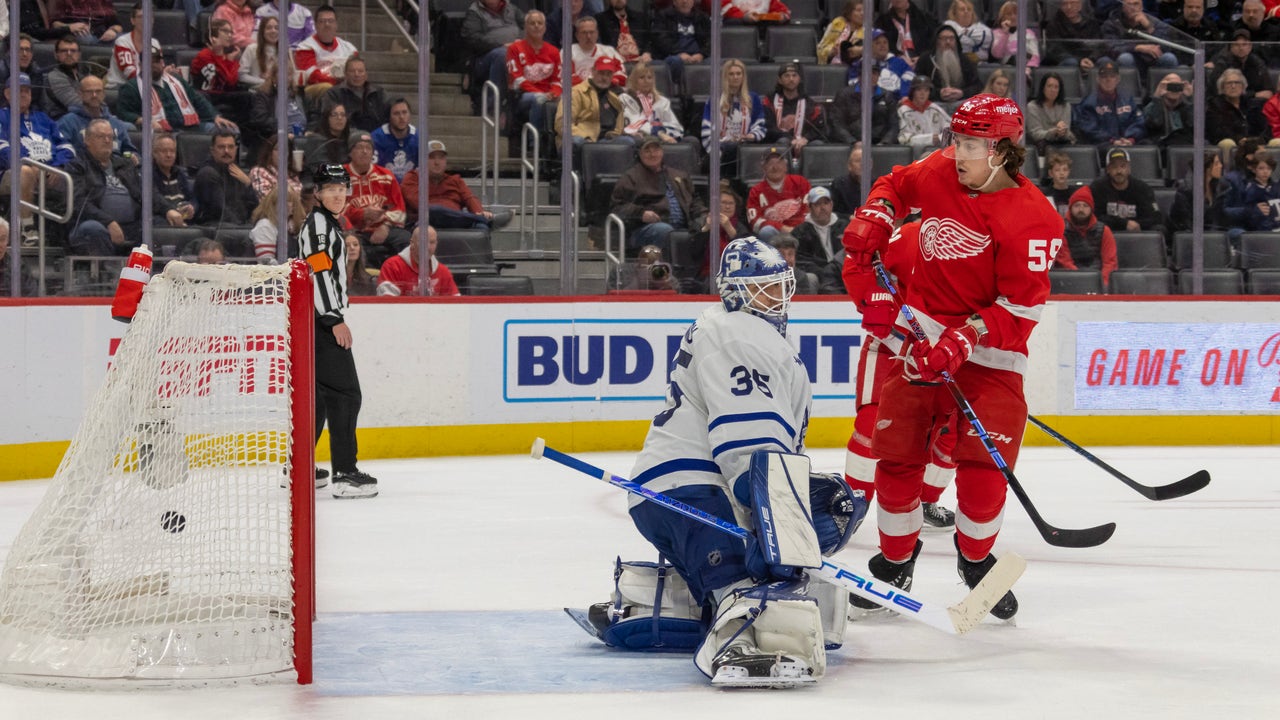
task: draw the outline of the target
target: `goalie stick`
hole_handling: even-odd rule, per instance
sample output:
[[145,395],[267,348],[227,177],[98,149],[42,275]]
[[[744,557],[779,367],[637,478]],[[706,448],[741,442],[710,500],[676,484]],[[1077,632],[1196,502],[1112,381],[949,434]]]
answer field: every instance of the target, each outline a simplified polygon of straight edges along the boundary
[[1181,497],[1195,492],[1207,486],[1211,478],[1207,470],[1200,470],[1178,481],[1160,486],[1150,486],[1139,483],[1105,462],[1043,422],[1034,416],[1028,416],[1028,420],[1045,433],[1101,468],[1126,485],[1153,501],[1159,501]]
[[[920,599],[905,591],[888,585],[881,589],[874,578],[867,578],[840,564],[824,557],[821,568],[805,568],[811,575],[907,617],[953,635],[961,635],[975,628],[1024,572],[1026,561],[1014,552],[1004,554],[976,587],[957,604],[944,608],[935,603]],[[627,479],[610,473],[575,457],[546,446],[545,439],[536,438],[530,451],[533,458],[546,458],[644,498],[689,518],[737,537],[749,544],[756,542],[754,534],[742,527]]]
[[[998,450],[950,373],[943,371],[941,375],[959,409],[971,426],[995,464],[1005,477],[1009,486],[1046,542],[1054,546],[1082,548],[1100,545],[1109,540],[1117,527],[1114,522],[1083,529],[1068,529],[1058,528],[1045,521]],[[895,299],[896,303],[918,341],[927,341],[927,335],[909,307],[900,296],[878,254],[872,265],[880,282]]]

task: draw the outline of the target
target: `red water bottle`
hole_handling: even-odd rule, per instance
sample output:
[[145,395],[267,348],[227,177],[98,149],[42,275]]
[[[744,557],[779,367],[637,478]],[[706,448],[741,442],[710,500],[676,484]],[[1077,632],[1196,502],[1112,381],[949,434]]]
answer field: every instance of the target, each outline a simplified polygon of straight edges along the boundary
[[128,323],[132,320],[137,310],[143,291],[151,276],[153,257],[152,251],[145,245],[140,245],[132,250],[127,262],[122,269],[112,305],[111,311],[113,319]]

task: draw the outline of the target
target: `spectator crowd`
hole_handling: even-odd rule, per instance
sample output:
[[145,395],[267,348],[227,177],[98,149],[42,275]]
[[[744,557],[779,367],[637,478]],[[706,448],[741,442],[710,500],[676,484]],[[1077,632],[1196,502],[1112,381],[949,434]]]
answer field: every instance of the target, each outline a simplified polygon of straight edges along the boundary
[[[865,189],[860,158],[869,151],[878,174],[947,145],[951,110],[980,91],[1009,96],[1025,89],[1029,176],[1040,183],[1078,240],[1065,244],[1059,267],[1098,268],[1106,285],[1115,251],[1084,245],[1123,242],[1125,233],[1158,233],[1172,264],[1175,233],[1190,229],[1192,186],[1204,183],[1206,230],[1226,232],[1238,254],[1240,233],[1280,228],[1280,186],[1270,177],[1280,136],[1280,8],[1259,0],[1207,4],[1204,0],[1066,0],[1029,3],[1021,38],[1017,3],[973,0],[889,0],[870,26],[863,26],[863,0],[826,0],[800,14],[779,0],[566,0],[474,0],[462,13],[425,6],[439,26],[437,64],[461,72],[476,115],[487,83],[499,89],[497,113],[512,155],[533,152],[520,141],[532,124],[551,178],[565,144],[587,181],[609,177],[585,192],[607,201],[590,213],[589,242],[598,245],[607,213],[622,218],[627,256],[673,267],[672,288],[706,291],[706,245],[748,234],[777,243],[815,292],[840,293],[840,231]],[[273,260],[274,206],[281,184],[303,213],[313,201],[308,176],[321,163],[344,163],[354,182],[345,220],[371,273],[393,258],[417,266],[407,251],[419,218],[418,135],[409,101],[387,95],[331,5],[292,2],[283,28],[275,4],[241,0],[177,0],[202,47],[197,54],[141,36],[141,3],[126,7],[103,0],[35,0],[22,3],[18,68],[0,61],[0,81],[18,73],[19,97],[5,89],[0,127],[15,103],[22,116],[22,155],[68,172],[76,182],[70,221],[45,237],[72,255],[128,255],[145,223],[159,230],[194,228],[174,251],[192,255],[202,240],[217,240],[225,257]],[[510,221],[510,212],[484,207],[458,175],[448,172],[445,142],[431,139],[427,172],[431,223],[436,227],[493,229]],[[32,168],[8,169],[7,140],[0,140],[0,171],[32,202],[39,174]],[[1206,47],[1206,88],[1193,88],[1190,56],[1158,41]],[[1187,151],[1198,132],[1213,149],[1204,178],[1190,178]],[[709,217],[708,154],[719,147],[721,218]],[[709,68],[711,11],[723,18],[722,66]],[[140,130],[147,122],[154,131],[152,168],[140,168]],[[24,247],[40,241],[33,216],[24,208],[17,236]],[[151,116],[145,117],[136,79],[141,70],[151,77]],[[152,176],[152,217],[141,217],[141,173]],[[589,155],[613,145],[608,173],[593,172]],[[1205,127],[1197,128],[1191,105],[1196,91],[1206,95]],[[82,60],[89,48],[111,48],[103,70]],[[561,47],[569,45],[571,87],[561,87]],[[561,137],[562,95],[568,94],[569,137]],[[281,152],[287,154],[289,178],[275,177]],[[53,63],[36,63],[37,45],[50,49]],[[287,58],[276,57],[281,31],[291,48]],[[871,118],[862,118],[862,93],[871,92]],[[151,68],[138,67],[146,43],[151,42]],[[288,127],[288,147],[278,147],[276,129]],[[280,62],[286,63],[287,87],[276,87]],[[1015,71],[1021,39],[1027,75]],[[870,122],[871,147],[862,148],[863,122]],[[871,88],[861,88],[864,63],[870,63]],[[276,118],[279,94],[284,93],[287,118]],[[570,12],[571,36],[561,37],[565,11]],[[711,73],[719,76],[719,94],[710,96]]]

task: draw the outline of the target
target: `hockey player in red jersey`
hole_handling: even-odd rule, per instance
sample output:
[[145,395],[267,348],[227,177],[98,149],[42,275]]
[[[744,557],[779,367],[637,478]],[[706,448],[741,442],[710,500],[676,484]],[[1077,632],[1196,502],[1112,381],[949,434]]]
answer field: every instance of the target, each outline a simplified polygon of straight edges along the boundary
[[[1063,221],[1036,186],[1018,172],[1025,156],[1023,113],[1012,100],[982,93],[962,103],[953,116],[951,146],[876,180],[865,205],[856,212],[843,237],[847,255],[845,277],[865,277],[877,253],[885,254],[894,221],[918,207],[922,215],[918,253],[904,298],[925,330],[928,341],[909,341],[901,352],[900,371],[885,380],[871,447],[878,460],[875,483],[881,552],[868,563],[876,578],[909,589],[922,525],[920,498],[931,438],[957,407],[942,383],[948,373],[960,387],[1011,469],[1015,465],[1027,417],[1022,379],[1027,367],[1027,342],[1050,291],[1048,271],[1062,242]],[[968,422],[957,420],[956,462],[958,571],[968,586],[974,587],[996,562],[990,553],[1002,523],[1006,482]],[[865,279],[858,288],[849,287],[864,315],[884,314],[883,289]],[[1010,592],[991,611],[999,618],[1012,619],[1018,607]]]
[[[867,302],[863,294],[868,282],[875,282],[870,268],[851,268],[848,287],[855,288],[854,301],[864,309],[862,324],[868,334],[861,348],[855,383],[857,403],[855,426],[847,445],[845,479],[852,489],[863,490],[869,500],[874,498],[874,476],[876,460],[870,449],[883,384],[889,376],[901,372],[894,362],[903,344],[903,333],[893,331],[894,317],[898,313],[890,295],[882,289]],[[954,513],[937,503],[954,476],[955,416],[953,412],[950,421],[935,434],[920,496],[925,527],[950,528],[955,524]],[[918,243],[920,221],[904,223],[895,231],[882,258],[888,272],[895,277],[899,293],[906,285],[919,252]]]

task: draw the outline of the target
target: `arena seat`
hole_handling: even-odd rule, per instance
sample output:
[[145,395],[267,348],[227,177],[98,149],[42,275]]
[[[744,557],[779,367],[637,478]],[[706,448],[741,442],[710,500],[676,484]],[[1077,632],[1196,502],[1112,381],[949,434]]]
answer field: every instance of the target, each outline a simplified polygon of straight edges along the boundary
[[[1203,290],[1202,295],[1244,295],[1244,280],[1241,270],[1220,268],[1218,269],[1207,269],[1203,271]],[[1189,270],[1183,270],[1178,273],[1178,293],[1186,295],[1193,294],[1194,280],[1194,273]]]
[[1166,295],[1171,293],[1173,282],[1173,273],[1169,269],[1116,270],[1110,274],[1109,293],[1115,295]]
[[1079,270],[1051,269],[1049,274],[1051,285],[1051,294],[1101,294],[1103,290],[1100,270]]

